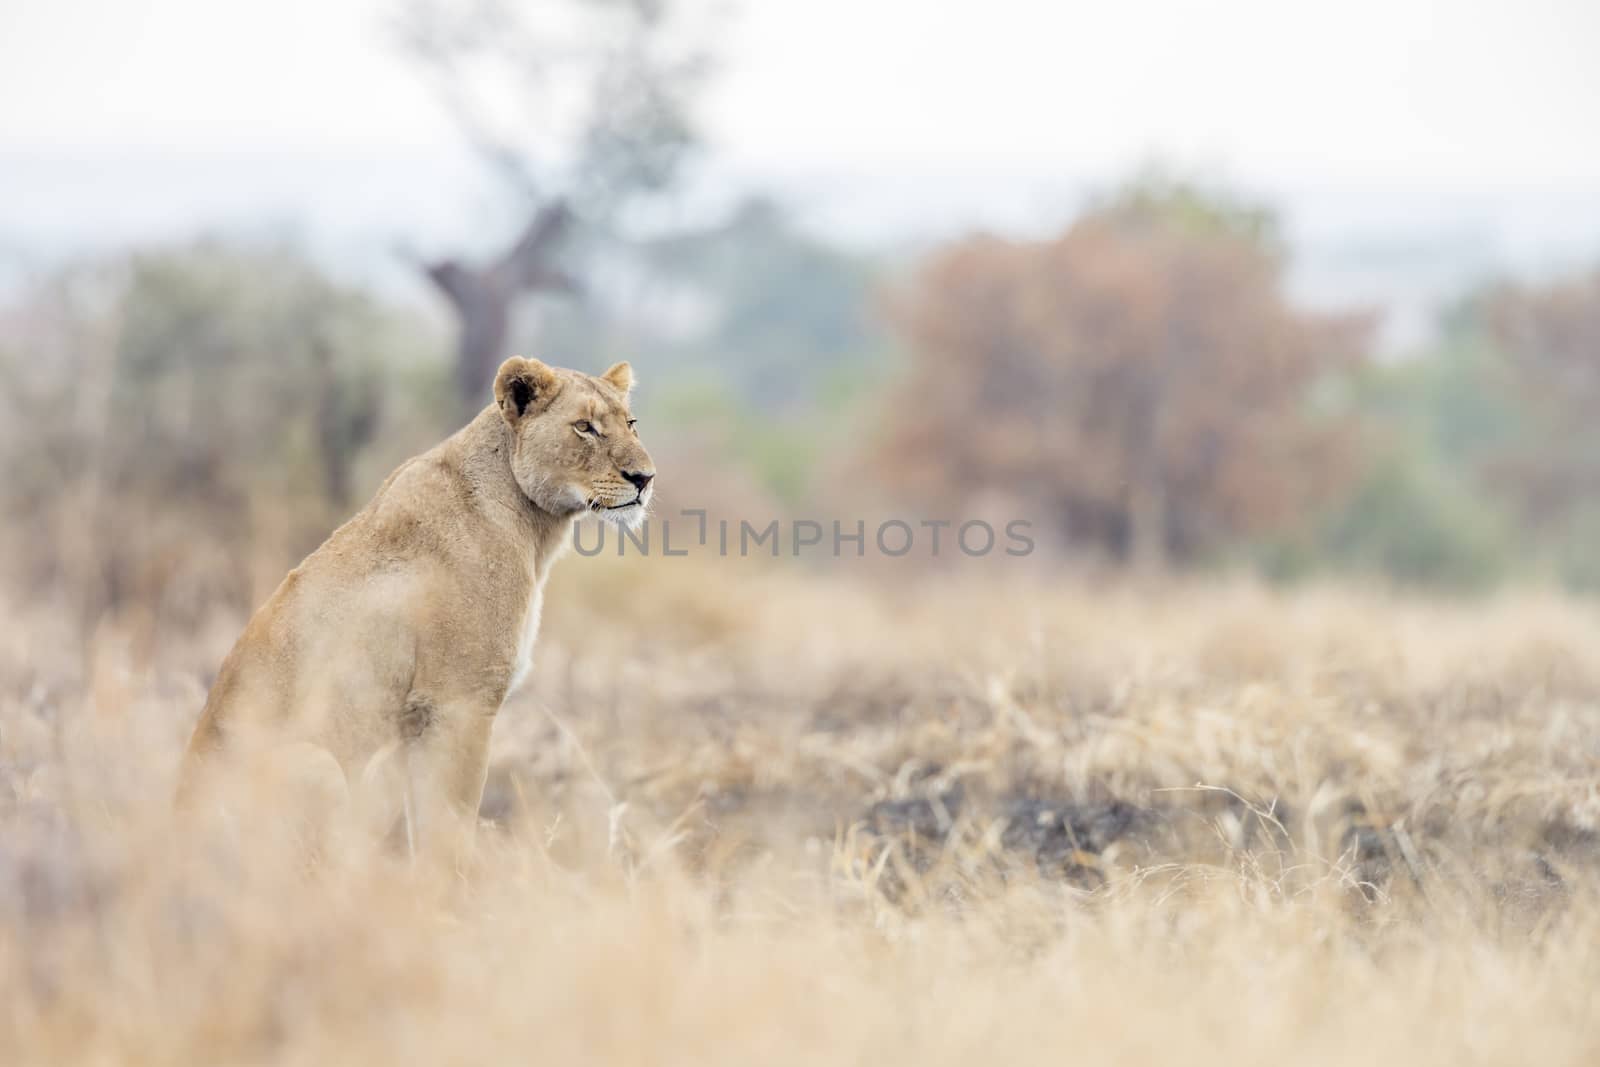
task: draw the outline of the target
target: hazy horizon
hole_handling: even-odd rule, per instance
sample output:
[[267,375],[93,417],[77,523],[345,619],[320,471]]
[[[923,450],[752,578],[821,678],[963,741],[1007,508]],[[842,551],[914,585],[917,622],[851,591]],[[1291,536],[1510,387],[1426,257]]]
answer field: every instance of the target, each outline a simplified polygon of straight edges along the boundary
[[[675,209],[696,218],[748,191],[774,194],[829,239],[880,252],[921,246],[977,228],[1038,235],[1068,220],[1085,195],[1153,161],[1238,187],[1279,209],[1295,254],[1295,291],[1313,303],[1382,302],[1402,321],[1402,338],[1443,294],[1496,273],[1545,274],[1594,260],[1600,242],[1600,141],[1588,132],[1600,78],[1583,49],[1600,31],[1600,13],[1580,2],[1439,4],[1420,0],[1297,13],[1255,0],[1201,10],[1149,1],[1108,8],[955,0],[933,13],[903,0],[856,6],[828,0],[809,5],[705,4],[721,66],[701,109],[707,142]],[[15,277],[83,252],[215,232],[290,232],[337,268],[380,282],[398,276],[396,251],[474,248],[501,239],[514,212],[393,39],[386,0],[293,0],[260,10],[224,9],[189,0],[132,8],[102,0],[69,0],[0,14],[0,216],[0,267]]]

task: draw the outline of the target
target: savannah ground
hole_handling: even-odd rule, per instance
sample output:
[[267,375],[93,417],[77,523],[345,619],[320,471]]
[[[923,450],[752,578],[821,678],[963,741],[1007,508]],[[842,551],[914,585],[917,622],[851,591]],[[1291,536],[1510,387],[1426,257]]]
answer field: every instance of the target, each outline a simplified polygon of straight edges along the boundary
[[501,711],[475,866],[466,878],[432,878],[397,855],[301,839],[295,800],[277,791],[257,800],[282,816],[280,831],[205,839],[176,833],[169,805],[177,759],[212,674],[244,619],[224,609],[193,628],[109,618],[83,633],[70,597],[9,597],[0,652],[0,1064],[380,1063],[1589,1063],[1600,1062],[1600,608],[1540,591],[1440,601],[1329,585],[1279,592],[1246,582],[1104,583],[1080,576],[977,572],[812,573],[734,561],[569,559],[555,568],[533,682]]

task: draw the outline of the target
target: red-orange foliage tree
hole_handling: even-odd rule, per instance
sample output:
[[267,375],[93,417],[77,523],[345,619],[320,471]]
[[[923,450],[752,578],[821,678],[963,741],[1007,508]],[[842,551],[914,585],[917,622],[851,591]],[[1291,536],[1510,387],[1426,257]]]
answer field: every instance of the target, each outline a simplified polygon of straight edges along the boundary
[[999,492],[1028,506],[1067,540],[1100,546],[1116,558],[1147,564],[1194,558],[1237,536],[1276,528],[1340,491],[1352,469],[1353,428],[1349,420],[1314,411],[1313,392],[1324,377],[1365,357],[1365,322],[1308,313],[1292,308],[1282,292],[1282,263],[1266,216],[1182,185],[1145,184],[1100,203],[1056,239],[1034,243],[983,237],[964,241],[935,256],[897,307],[897,321],[915,361],[910,379],[898,393],[882,459],[892,481],[938,507],[958,508],[980,494]]

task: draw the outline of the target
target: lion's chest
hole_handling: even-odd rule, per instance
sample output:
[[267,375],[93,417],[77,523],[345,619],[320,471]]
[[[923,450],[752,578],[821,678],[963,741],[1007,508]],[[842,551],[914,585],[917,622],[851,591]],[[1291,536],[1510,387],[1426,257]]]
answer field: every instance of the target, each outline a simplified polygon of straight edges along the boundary
[[542,582],[535,581],[524,612],[518,637],[515,657],[508,692],[515,692],[530,674],[533,652],[538,633],[542,608]]

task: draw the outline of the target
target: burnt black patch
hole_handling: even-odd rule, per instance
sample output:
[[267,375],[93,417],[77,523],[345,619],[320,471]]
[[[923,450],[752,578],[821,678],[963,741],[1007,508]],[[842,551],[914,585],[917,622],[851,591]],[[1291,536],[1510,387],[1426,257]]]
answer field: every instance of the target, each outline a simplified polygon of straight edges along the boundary
[[950,789],[918,797],[882,800],[873,805],[866,814],[864,822],[876,835],[887,837],[907,837],[919,844],[941,844],[953,827],[956,818],[961,814],[965,798],[962,787],[958,784]]
[[[982,839],[984,827],[1000,826],[992,859],[997,874],[1025,867],[1045,878],[1091,889],[1107,881],[1101,854],[1115,843],[1127,840],[1148,844],[1165,823],[1160,812],[1114,798],[1089,801],[1024,792],[985,801],[969,797],[959,784],[924,790],[918,795],[882,800],[869,807],[859,823],[877,839],[896,845],[912,869],[920,873],[933,869],[944,849],[958,838],[971,845]],[[879,884],[895,899],[895,878]]]
[[1156,820],[1153,813],[1121,800],[1098,803],[1082,803],[1052,800],[1033,796],[1017,796],[1007,804],[1007,824],[1002,836],[1002,845],[1033,856],[1042,872],[1049,872],[1071,862],[1074,856],[1097,855],[1117,841],[1151,827]]

